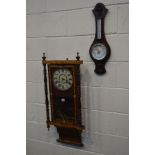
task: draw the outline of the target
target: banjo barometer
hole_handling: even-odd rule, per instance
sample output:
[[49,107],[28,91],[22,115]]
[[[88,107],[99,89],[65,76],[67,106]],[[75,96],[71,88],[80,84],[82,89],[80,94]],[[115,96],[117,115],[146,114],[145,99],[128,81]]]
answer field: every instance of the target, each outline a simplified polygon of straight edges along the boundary
[[98,3],[92,11],[95,17],[95,21],[96,29],[95,38],[90,48],[89,52],[90,56],[94,62],[95,64],[95,69],[94,71],[95,73],[100,75],[105,73],[106,72],[105,68],[105,64],[109,58],[110,56],[110,48],[108,42],[106,40],[104,30],[104,21],[105,15],[106,15],[108,11],[102,3]]

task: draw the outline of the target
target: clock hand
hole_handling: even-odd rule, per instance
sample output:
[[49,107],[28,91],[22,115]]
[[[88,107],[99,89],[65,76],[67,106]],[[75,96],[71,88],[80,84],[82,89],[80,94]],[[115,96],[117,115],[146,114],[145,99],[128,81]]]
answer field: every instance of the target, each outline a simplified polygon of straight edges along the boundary
[[65,78],[63,78],[61,79],[65,81]]

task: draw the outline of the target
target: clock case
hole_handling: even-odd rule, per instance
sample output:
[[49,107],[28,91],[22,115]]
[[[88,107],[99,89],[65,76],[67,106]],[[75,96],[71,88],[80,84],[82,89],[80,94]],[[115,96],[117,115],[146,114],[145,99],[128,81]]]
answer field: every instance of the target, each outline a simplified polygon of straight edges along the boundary
[[[77,56],[77,60],[46,60],[45,53],[42,58],[43,58],[42,62],[44,67],[44,74],[45,94],[45,99],[46,109],[47,121],[46,121],[48,130],[50,127],[50,125],[54,125],[57,129],[59,136],[60,137],[56,140],[59,142],[78,146],[83,146],[81,135],[82,131],[84,128],[83,124],[82,126],[81,113],[81,97],[80,76],[80,65],[84,62],[78,59],[81,57]],[[68,90],[62,91],[55,88],[53,82],[52,77],[55,70],[57,70],[58,69],[66,69],[70,70],[71,74],[72,74],[73,80],[72,86]],[[48,83],[47,80],[47,75],[46,66],[48,69]],[[50,102],[49,104],[48,98],[50,98]],[[63,102],[62,98],[66,100]],[[47,84],[47,82],[49,86],[49,90]],[[48,94],[48,89],[49,91],[49,97]]]
[[[94,62],[95,64],[95,68],[94,72],[97,74],[101,75],[105,73],[106,72],[105,65],[105,64],[109,58],[111,54],[111,50],[109,45],[106,39],[104,31],[104,20],[106,15],[108,11],[107,7],[106,9],[104,5],[105,4],[99,3],[97,3],[95,7],[92,11],[95,17],[95,23],[96,31],[94,40],[90,48],[89,52],[90,56]],[[106,56],[101,60],[96,60],[92,55],[92,49],[95,44],[97,44],[100,43],[104,45],[105,45],[105,46],[107,50]],[[97,36],[97,20],[98,20],[101,19],[101,39],[98,39]]]

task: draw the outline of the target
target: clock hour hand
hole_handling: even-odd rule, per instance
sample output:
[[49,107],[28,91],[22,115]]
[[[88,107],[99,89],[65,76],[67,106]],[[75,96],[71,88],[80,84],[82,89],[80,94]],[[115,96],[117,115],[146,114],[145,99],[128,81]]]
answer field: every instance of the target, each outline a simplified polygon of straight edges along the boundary
[[63,83],[65,81],[67,80],[64,78],[62,78]]

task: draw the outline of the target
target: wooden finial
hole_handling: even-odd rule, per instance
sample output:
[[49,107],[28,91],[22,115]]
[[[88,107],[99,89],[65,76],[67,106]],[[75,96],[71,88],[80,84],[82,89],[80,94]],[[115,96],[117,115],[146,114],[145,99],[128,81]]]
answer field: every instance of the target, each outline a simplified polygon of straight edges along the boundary
[[80,59],[79,52],[77,52],[77,55],[76,58],[78,62]]
[[42,59],[45,60],[46,58],[45,53],[43,53],[43,55]]

